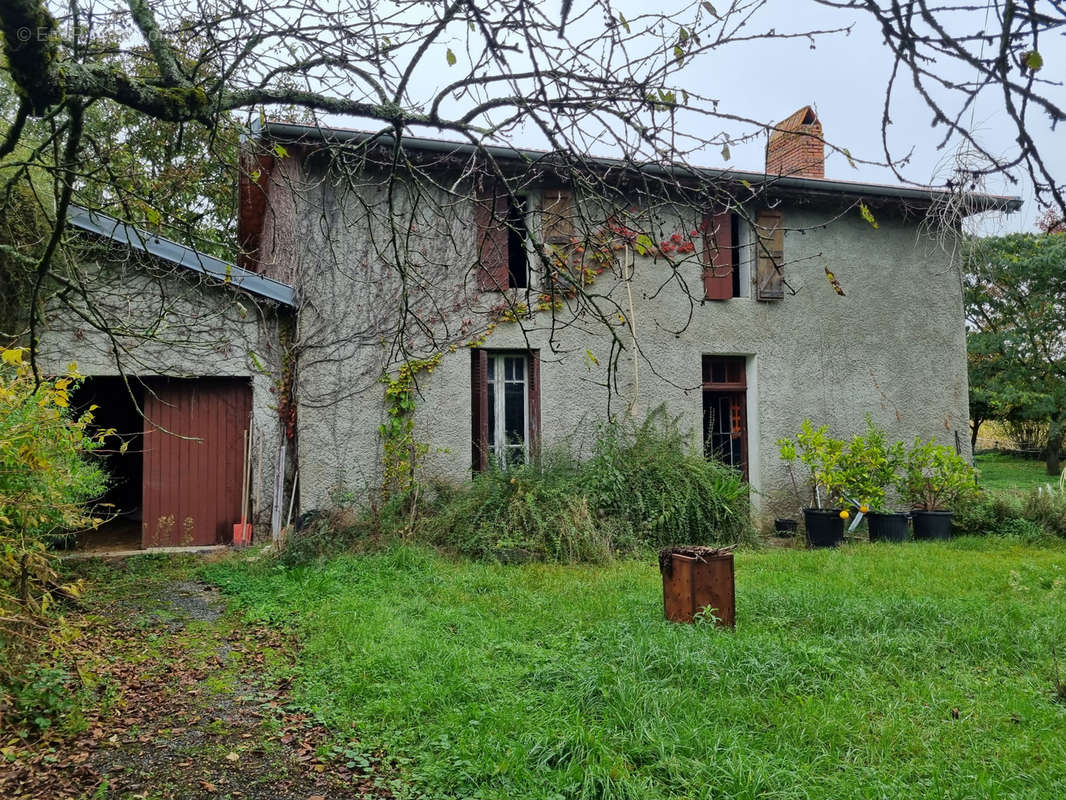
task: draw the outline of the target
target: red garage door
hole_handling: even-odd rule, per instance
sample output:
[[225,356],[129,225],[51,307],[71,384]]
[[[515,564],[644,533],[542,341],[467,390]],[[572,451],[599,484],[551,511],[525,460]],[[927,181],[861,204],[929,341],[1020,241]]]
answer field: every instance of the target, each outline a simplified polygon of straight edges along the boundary
[[144,409],[145,415],[142,542],[144,547],[209,545],[231,543],[233,525],[241,520],[243,433],[250,427],[251,391],[247,380],[223,378],[200,378],[191,380],[165,379],[146,382]]

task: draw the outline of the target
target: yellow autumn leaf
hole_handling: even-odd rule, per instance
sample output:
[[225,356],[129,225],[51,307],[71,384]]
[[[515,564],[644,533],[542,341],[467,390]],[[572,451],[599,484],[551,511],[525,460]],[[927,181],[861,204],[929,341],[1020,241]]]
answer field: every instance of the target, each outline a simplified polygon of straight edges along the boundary
[[4,363],[15,365],[18,365],[22,363],[23,353],[23,348],[4,349],[0,357]]

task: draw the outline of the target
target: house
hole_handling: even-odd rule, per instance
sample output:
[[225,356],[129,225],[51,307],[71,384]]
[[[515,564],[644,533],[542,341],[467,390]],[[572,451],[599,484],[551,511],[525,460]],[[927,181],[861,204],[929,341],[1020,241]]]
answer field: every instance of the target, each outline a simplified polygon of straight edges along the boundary
[[[588,448],[599,423],[609,417],[639,419],[661,406],[691,433],[694,445],[742,470],[766,514],[792,493],[775,445],[809,416],[844,432],[860,430],[867,414],[899,438],[930,437],[967,449],[968,397],[961,280],[951,252],[962,216],[976,211],[1016,211],[1019,199],[986,195],[959,196],[934,190],[827,179],[820,121],[808,106],[782,122],[768,142],[766,172],[747,172],[500,148],[281,123],[257,126],[242,155],[238,266],[224,268],[223,285],[181,294],[174,313],[230,358],[190,357],[179,337],[153,342],[138,374],[237,378],[251,384],[251,412],[265,448],[263,466],[289,463],[290,478],[298,470],[298,507],[325,507],[340,496],[403,481],[413,462],[426,473],[458,481],[490,466],[530,458],[549,447]],[[84,349],[83,340],[55,331],[51,353],[61,361]],[[280,503],[264,491],[254,509],[260,525]],[[200,321],[217,313],[228,321],[206,337]],[[84,371],[109,375],[106,351]],[[258,293],[260,279],[285,295],[279,299]],[[249,300],[235,320],[233,290]]]

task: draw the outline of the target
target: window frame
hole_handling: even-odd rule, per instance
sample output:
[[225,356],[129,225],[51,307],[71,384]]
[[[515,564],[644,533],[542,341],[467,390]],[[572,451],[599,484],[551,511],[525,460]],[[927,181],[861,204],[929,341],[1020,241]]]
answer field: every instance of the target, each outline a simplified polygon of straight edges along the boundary
[[[474,472],[486,471],[493,465],[501,470],[510,467],[507,456],[508,445],[502,443],[506,434],[506,393],[500,389],[506,384],[506,359],[520,357],[524,363],[523,400],[523,431],[522,456],[525,463],[539,458],[540,422],[540,369],[539,352],[535,350],[490,350],[476,348],[471,351],[472,467]],[[490,435],[489,426],[489,385],[488,366],[490,359],[493,364],[492,392],[494,403],[491,416],[495,423]]]

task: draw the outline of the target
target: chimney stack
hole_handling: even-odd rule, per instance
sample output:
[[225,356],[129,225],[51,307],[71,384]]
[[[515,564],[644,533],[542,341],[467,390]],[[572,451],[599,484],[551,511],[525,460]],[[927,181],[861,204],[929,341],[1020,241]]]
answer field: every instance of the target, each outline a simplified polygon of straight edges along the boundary
[[812,108],[806,105],[778,124],[771,130],[766,149],[765,170],[768,174],[817,178],[824,178],[824,165],[825,155],[821,124]]

